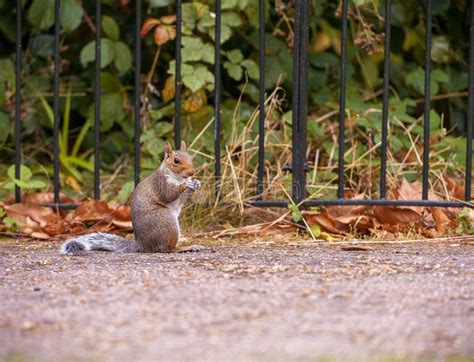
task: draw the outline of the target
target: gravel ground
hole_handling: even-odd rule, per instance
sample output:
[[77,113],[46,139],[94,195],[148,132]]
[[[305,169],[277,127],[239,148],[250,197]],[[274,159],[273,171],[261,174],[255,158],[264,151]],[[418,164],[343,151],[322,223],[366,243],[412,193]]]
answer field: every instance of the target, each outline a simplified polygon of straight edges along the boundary
[[184,254],[119,254],[96,252],[83,257],[63,257],[57,253],[58,243],[4,240],[0,241],[0,360],[25,360],[193,360],[312,360],[320,358],[354,360],[379,359],[387,360],[452,359],[474,359],[474,243],[463,241],[389,244],[377,243],[360,249],[338,244],[284,243],[254,241],[245,243],[225,241],[205,252]]

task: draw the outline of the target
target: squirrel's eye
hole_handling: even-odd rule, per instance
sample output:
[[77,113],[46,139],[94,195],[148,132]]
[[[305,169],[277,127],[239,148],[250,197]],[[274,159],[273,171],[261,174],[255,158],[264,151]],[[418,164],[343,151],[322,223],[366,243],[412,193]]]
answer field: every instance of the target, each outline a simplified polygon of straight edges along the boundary
[[173,163],[176,165],[180,163],[180,160],[178,158],[174,158]]

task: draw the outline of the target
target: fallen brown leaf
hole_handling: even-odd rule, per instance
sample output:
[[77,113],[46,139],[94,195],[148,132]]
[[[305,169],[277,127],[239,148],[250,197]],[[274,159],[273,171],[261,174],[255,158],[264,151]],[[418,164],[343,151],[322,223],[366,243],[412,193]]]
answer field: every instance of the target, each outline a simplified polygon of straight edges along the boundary
[[[371,207],[367,205],[356,205],[358,206],[350,205],[345,206],[339,205],[333,205],[335,206],[330,206],[326,208],[326,214],[331,218],[336,218],[341,216],[354,215],[362,215],[366,211],[370,209]],[[359,194],[347,199],[354,200],[362,200],[365,198],[365,194]]]
[[326,231],[331,233],[338,234],[347,235],[345,228],[337,228],[333,220],[324,213],[307,211],[303,211],[302,214],[309,226],[317,225]]
[[436,230],[441,234],[443,234],[446,230],[451,221],[449,217],[447,215],[444,208],[431,208],[430,210],[432,214],[435,224]]
[[411,208],[405,208],[389,206],[374,206],[373,209],[374,214],[377,218],[382,224],[396,224],[419,223],[423,220],[421,213],[422,209],[416,211]]
[[464,187],[463,187],[453,179],[447,176],[444,178],[446,182],[448,187],[448,191],[452,199],[457,200],[464,201],[465,199],[465,192]]
[[[54,204],[54,193],[35,193],[33,194],[26,194],[24,198],[23,203],[29,203],[39,205],[43,205]],[[65,204],[74,204],[75,202],[73,199],[61,193],[60,192],[59,198],[60,196],[60,203]]]
[[89,221],[96,222],[100,221],[109,222],[112,220],[113,208],[108,205],[105,201],[93,200],[88,199],[82,202],[71,214],[72,214],[71,218],[80,220],[84,222]]
[[[119,229],[132,229],[130,211],[130,207],[121,205],[117,206],[110,205],[103,201],[86,200],[81,203],[76,210],[72,211],[64,210],[57,212],[48,207],[40,206],[42,204],[49,204],[54,201],[52,193],[39,193],[22,196],[22,199],[29,202],[7,204],[9,203],[1,204],[8,216],[16,219],[21,233],[37,238],[42,239],[49,238],[60,235],[68,236],[75,235],[86,231],[86,222],[93,222],[96,224],[88,230],[91,232],[109,232]],[[75,201],[63,195],[61,201],[67,204]]]
[[30,204],[17,203],[19,204],[5,205],[2,207],[6,210],[8,217],[13,217],[20,222],[26,224],[27,222],[27,218],[29,217],[33,220],[39,223],[40,226],[45,226],[49,222],[53,220],[57,220],[60,216],[53,212],[53,210],[47,207],[43,207]]
[[349,226],[355,229],[366,230],[375,227],[376,222],[375,222],[374,218],[370,217],[366,215],[344,215],[346,216],[341,216],[334,219],[334,223],[338,229],[344,227],[349,228]]

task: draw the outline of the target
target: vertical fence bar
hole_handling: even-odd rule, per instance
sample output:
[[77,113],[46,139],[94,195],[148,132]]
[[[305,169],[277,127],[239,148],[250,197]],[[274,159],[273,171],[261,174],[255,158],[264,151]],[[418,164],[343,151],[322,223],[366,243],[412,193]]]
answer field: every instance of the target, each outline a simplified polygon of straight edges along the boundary
[[59,153],[59,133],[60,117],[59,113],[60,79],[59,75],[60,71],[60,0],[55,0],[55,14],[54,37],[54,136],[53,140],[54,168],[54,204],[58,205],[60,201],[59,193],[60,189],[59,178],[59,170],[60,166]]
[[390,72],[390,54],[391,32],[391,0],[385,0],[385,31],[384,54],[383,85],[383,99],[382,122],[382,133],[381,156],[381,165],[380,188],[380,198],[384,199],[386,196],[387,149],[388,125],[389,92]]
[[136,0],[135,16],[135,92],[134,96],[135,100],[134,111],[135,111],[134,144],[134,177],[135,187],[140,181],[140,142],[141,124],[140,120],[141,102],[141,39],[140,35],[141,21],[141,0]]
[[221,0],[216,0],[215,5],[215,111],[214,115],[215,119],[215,138],[214,142],[215,164],[216,194],[219,198],[221,183],[221,162],[220,158],[221,116],[220,112],[221,94]]
[[431,98],[430,94],[431,72],[431,41],[432,19],[432,0],[426,0],[426,5],[427,9],[426,16],[425,53],[425,65],[424,108],[424,130],[423,134],[422,179],[422,200],[428,200],[429,173],[429,149],[430,127],[430,102]]
[[176,36],[175,43],[176,41],[175,58],[175,98],[174,121],[175,149],[179,149],[181,140],[180,129],[180,113],[181,109],[180,105],[181,89],[181,48],[182,44],[181,40],[182,24],[182,0],[176,0]]
[[465,201],[471,201],[472,173],[472,156],[473,150],[472,146],[473,136],[474,110],[474,2],[471,0],[470,15],[470,37],[469,60],[469,70],[468,93],[467,122],[466,133],[466,167],[465,190]]
[[94,197],[96,200],[100,199],[100,145],[99,147],[100,139],[100,91],[101,93],[100,86],[101,41],[101,1],[96,1],[96,31],[95,54],[95,115],[94,138]]
[[[15,91],[15,178],[20,180],[21,172],[20,174],[21,158],[21,79],[22,57],[22,45],[21,41],[22,25],[22,8],[21,0],[17,0],[16,3],[16,48]],[[21,189],[15,184],[15,202],[17,203],[21,202]]]
[[293,103],[292,107],[293,111],[292,124],[292,146],[293,150],[292,159],[292,164],[293,188],[292,193],[293,201],[298,204],[306,198],[306,177],[305,173],[306,155],[306,140],[307,80],[307,63],[308,33],[309,31],[307,22],[308,16],[308,4],[307,0],[296,0],[295,28],[295,33],[293,65]]
[[338,164],[338,184],[337,197],[341,199],[344,197],[344,175],[345,133],[344,135],[345,127],[345,112],[346,90],[346,73],[347,41],[348,26],[347,22],[348,6],[348,0],[342,0],[342,12],[341,16],[342,20],[341,53],[339,92],[339,115],[338,119],[339,123],[339,134],[338,141],[339,145]]
[[259,0],[259,88],[260,86],[259,95],[259,134],[258,157],[257,193],[259,197],[263,191],[263,182],[265,163],[265,151],[264,147],[265,141],[265,120],[266,116],[265,107],[265,0]]

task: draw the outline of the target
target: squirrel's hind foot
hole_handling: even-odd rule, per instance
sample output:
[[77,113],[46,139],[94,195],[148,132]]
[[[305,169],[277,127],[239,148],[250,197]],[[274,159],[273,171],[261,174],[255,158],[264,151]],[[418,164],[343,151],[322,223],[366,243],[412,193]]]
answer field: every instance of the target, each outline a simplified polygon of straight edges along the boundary
[[61,249],[62,254],[68,255],[72,255],[76,256],[85,255],[86,253],[86,249],[84,245],[79,242],[75,241],[70,241],[66,243],[63,246],[62,251]]

